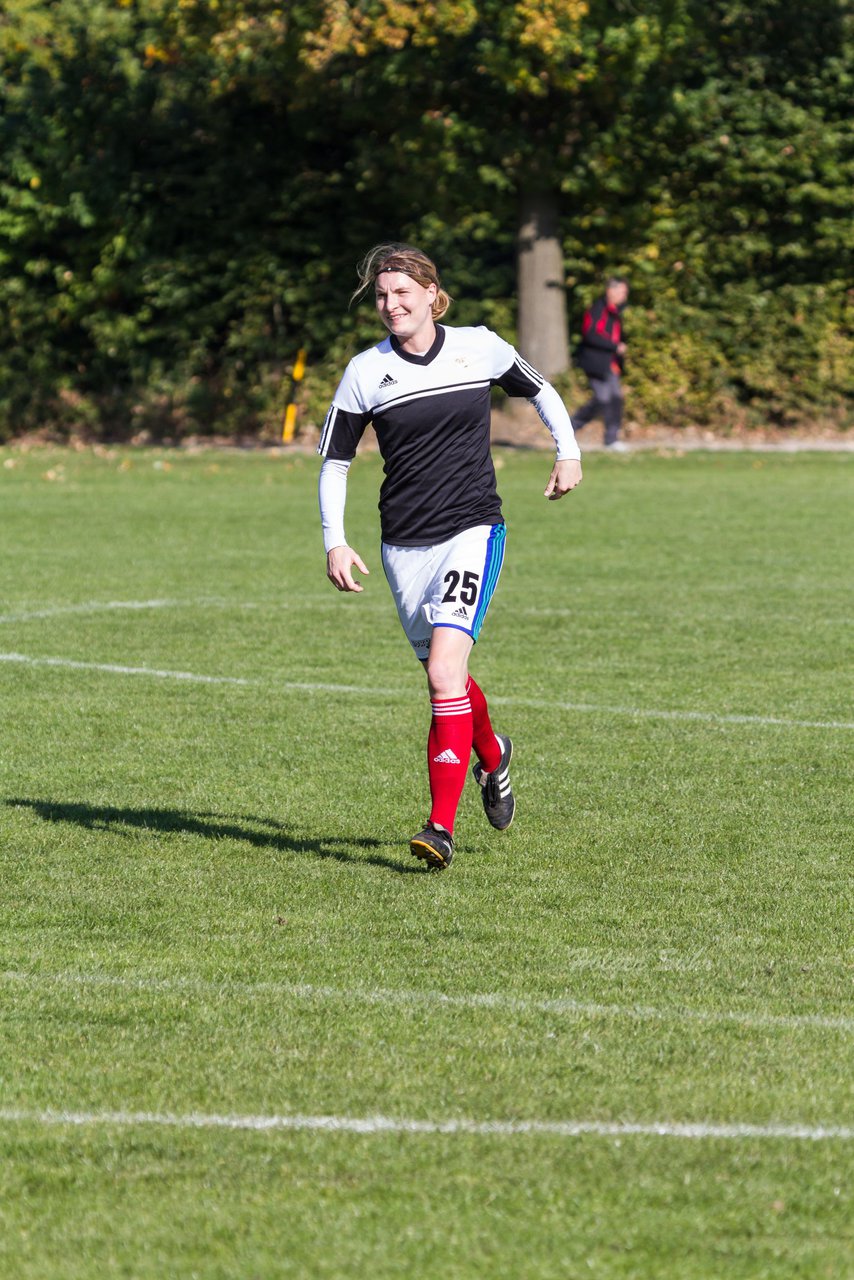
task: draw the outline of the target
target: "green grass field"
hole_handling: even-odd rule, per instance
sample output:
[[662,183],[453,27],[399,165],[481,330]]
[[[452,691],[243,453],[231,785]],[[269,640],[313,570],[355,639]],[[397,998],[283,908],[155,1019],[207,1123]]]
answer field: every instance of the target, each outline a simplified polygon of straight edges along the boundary
[[363,597],[341,597],[325,582],[312,457],[134,451],[26,452],[0,449],[1,910],[0,1275],[14,1280],[329,1277],[483,1280],[850,1278],[854,1273],[852,1061],[851,586],[854,460],[841,455],[590,456],[581,490],[557,505],[542,500],[549,455],[502,452],[499,477],[509,529],[506,569],[471,668],[492,702],[496,728],[513,734],[517,821],[503,836],[487,827],[473,783],[462,796],[454,867],[433,875],[408,855],[408,839],[426,815],[425,737],[430,713],[421,675],[398,628],[378,557],[378,457],[365,456],[351,470],[347,531],[373,571]]

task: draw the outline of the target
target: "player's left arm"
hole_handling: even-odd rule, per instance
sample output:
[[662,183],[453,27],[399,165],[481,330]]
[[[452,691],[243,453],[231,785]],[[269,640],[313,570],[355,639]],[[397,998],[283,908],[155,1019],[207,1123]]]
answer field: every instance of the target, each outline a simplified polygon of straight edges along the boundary
[[546,498],[553,501],[559,499],[577,487],[582,482],[581,452],[576,439],[569,414],[560,396],[551,384],[544,381],[538,395],[530,399],[555,441],[557,453],[556,460],[544,492]]
[[512,362],[501,375],[492,379],[511,395],[522,395],[532,403],[556,444],[556,460],[544,493],[549,500],[557,500],[578,486],[582,481],[581,453],[567,409],[556,389],[507,343],[494,334],[496,358],[511,356]]
[[582,470],[580,460],[572,459],[558,459],[553,468],[543,495],[550,500],[557,500],[578,486],[582,479]]

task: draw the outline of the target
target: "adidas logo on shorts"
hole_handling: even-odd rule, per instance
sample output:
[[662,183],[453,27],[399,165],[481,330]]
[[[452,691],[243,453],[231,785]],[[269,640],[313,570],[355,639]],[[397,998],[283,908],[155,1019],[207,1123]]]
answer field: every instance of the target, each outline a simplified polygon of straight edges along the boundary
[[468,614],[464,606],[462,606],[452,614],[452,617],[459,618],[463,618],[468,619]]
[[379,385],[379,389],[383,389],[392,386],[397,385],[397,380],[393,378],[390,374],[386,374]]
[[451,749],[447,749],[432,759],[434,763],[455,764],[459,764],[460,761],[456,754]]

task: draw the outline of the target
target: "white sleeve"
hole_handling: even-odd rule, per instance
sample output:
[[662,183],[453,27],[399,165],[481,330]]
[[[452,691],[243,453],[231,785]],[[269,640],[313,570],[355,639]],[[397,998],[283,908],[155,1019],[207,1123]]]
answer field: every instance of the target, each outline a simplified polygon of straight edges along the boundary
[[321,467],[318,484],[318,494],[325,551],[329,551],[335,547],[347,544],[344,529],[344,515],[346,499],[347,475],[351,462],[346,460],[338,460],[326,458]]
[[561,397],[549,382],[544,381],[539,393],[530,400],[555,441],[557,452],[557,460],[581,460],[581,452],[575,436],[570,417]]
[[360,389],[356,360],[351,360],[339,384],[323,425],[317,451],[321,456],[341,460],[352,460],[367,424],[371,419],[370,407],[366,405]]
[[510,396],[523,396],[532,403],[555,441],[558,460],[580,460],[581,454],[567,409],[555,388],[508,343],[490,331],[484,330],[488,337],[493,364],[492,383],[502,387]]

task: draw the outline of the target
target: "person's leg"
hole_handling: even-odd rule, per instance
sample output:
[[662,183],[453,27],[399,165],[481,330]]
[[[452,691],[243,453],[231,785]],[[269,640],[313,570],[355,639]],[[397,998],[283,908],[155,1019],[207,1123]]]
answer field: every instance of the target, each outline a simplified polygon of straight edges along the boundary
[[[430,616],[434,626],[434,637],[442,629],[459,630],[470,635],[473,641],[477,640],[500,577],[505,552],[506,528],[502,525],[476,527],[459,536],[443,562],[439,574],[442,586],[430,608]],[[486,698],[474,679],[467,674],[466,692],[469,696],[473,718],[473,746],[480,763],[487,772],[494,770],[500,763],[501,749],[491,724]]]
[[500,765],[502,750],[501,745],[492,728],[487,701],[485,696],[473,677],[469,676],[467,687],[473,718],[473,748],[485,773],[494,771]]
[[[431,697],[432,720],[428,740],[428,767],[432,805],[428,821],[452,834],[457,810],[465,781],[468,763],[473,746],[480,762],[474,766],[474,778],[483,789],[482,797],[488,820],[497,829],[504,830],[511,824],[516,809],[509,778],[512,744],[509,738],[497,736],[492,729],[486,700],[478,685],[466,671],[472,644],[470,638],[455,628],[436,626],[426,667]],[[458,694],[462,686],[467,691],[463,697]]]
[[[472,750],[476,750],[483,779],[490,778],[490,788],[482,782],[484,806],[492,826],[503,825],[489,807],[496,777],[505,775],[512,748],[509,740],[493,733],[485,697],[468,673],[468,658],[481,629],[504,562],[505,529],[502,525],[473,527],[436,549],[431,568],[431,589],[421,597],[420,617],[430,624],[429,654],[424,662],[431,699],[431,723],[428,741],[428,769],[431,797],[430,817],[424,829],[409,842],[412,853],[438,868],[448,866],[453,856],[452,832]],[[407,630],[419,657],[423,656],[415,639],[416,619]],[[505,779],[504,789],[509,791],[509,781]]]
[[571,421],[575,430],[581,429],[598,416],[602,415],[604,408],[602,393],[606,385],[605,381],[588,375],[588,380],[592,396],[578,411],[571,413]]
[[433,631],[426,671],[431,700],[432,719],[428,737],[428,771],[431,799],[431,808],[428,821],[452,834],[458,805],[466,778],[473,744],[473,722],[471,702],[467,691],[468,677],[467,665],[473,642],[467,633],[452,627],[436,626]]
[[484,810],[491,825],[498,830],[506,830],[512,823],[516,807],[509,776],[509,767],[513,751],[512,741],[506,735],[496,735],[492,727],[486,698],[473,678],[469,676],[467,687],[473,715],[473,746],[478,759],[472,770],[475,780],[482,789],[481,793]]
[[571,412],[571,419],[574,430],[578,430],[582,429],[599,414],[601,407],[599,403],[598,397],[594,394],[589,400],[576,411]]
[[[415,655],[426,669],[427,658],[432,644],[433,626],[424,602],[429,601],[434,590],[438,558],[434,547],[412,548],[383,544],[382,551],[384,569],[395,601],[400,621]],[[435,869],[445,869],[453,859],[453,841],[450,832],[438,831],[429,824],[410,841],[410,851]],[[450,707],[440,705],[432,720],[439,721],[437,736],[441,739],[444,722],[451,724]],[[428,759],[454,748],[443,743],[428,753]],[[465,695],[465,682],[463,678],[462,690]],[[471,740],[469,731],[469,755],[471,748]],[[470,724],[471,714],[469,707],[468,718]]]
[[606,446],[612,446],[618,441],[622,422],[623,400],[622,386],[618,375],[612,372],[608,381],[607,392],[607,399],[604,406],[605,435],[604,442]]
[[[442,583],[449,586],[431,610],[435,637],[443,626],[453,629],[462,626],[477,640],[500,576],[504,556],[506,528],[502,525],[479,527],[461,535],[448,562],[442,566]],[[478,758],[472,773],[480,786],[484,810],[491,825],[501,831],[511,824],[515,808],[509,777],[509,766],[513,749],[511,739],[494,733],[485,696],[475,680],[469,674],[466,686],[472,710],[472,744]],[[452,567],[453,573],[445,572]]]

